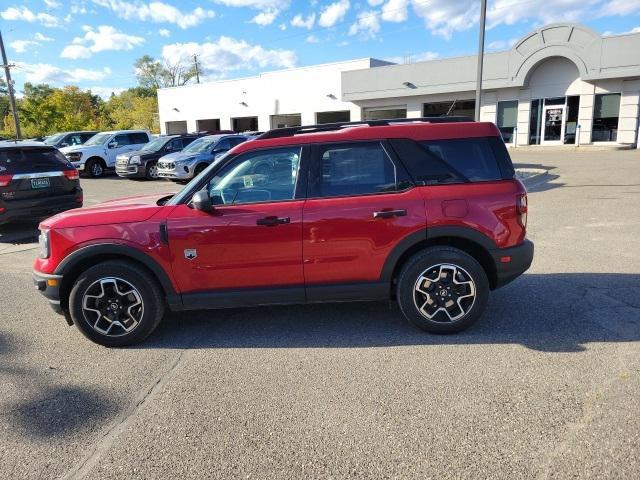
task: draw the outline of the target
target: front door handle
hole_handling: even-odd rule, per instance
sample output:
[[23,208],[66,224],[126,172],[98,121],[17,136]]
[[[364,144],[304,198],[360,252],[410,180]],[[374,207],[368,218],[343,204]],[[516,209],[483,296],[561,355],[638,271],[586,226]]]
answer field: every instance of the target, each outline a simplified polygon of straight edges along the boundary
[[285,224],[290,224],[290,217],[283,217],[269,216],[264,218],[259,219],[256,221],[257,225],[262,226],[275,226]]
[[377,211],[373,213],[373,218],[390,218],[394,217],[405,216],[407,215],[407,211],[404,209],[399,209],[397,210],[387,210]]

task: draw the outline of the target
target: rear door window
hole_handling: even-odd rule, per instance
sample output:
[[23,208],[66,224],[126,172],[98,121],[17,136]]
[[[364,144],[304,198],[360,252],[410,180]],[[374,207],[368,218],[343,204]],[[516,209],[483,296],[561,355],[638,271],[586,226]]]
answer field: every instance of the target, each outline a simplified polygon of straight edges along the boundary
[[503,177],[492,147],[487,138],[469,138],[465,139],[437,140],[424,141],[420,142],[421,146],[431,155],[439,159],[451,167],[457,172],[461,173],[468,181],[476,182],[481,181],[491,181],[503,179]]
[[317,195],[321,197],[349,196],[356,195],[373,194],[397,190],[397,172],[396,167],[379,142],[367,142],[365,143],[341,144],[327,145],[319,147],[318,157],[320,161],[319,183],[317,187]]
[[12,148],[10,149],[0,149],[0,175],[4,173],[12,174],[37,173],[66,170],[73,168],[63,155],[57,149],[51,148]]
[[117,144],[118,147],[126,146],[131,144],[134,143],[131,138],[129,134],[119,134],[115,136],[114,140]]
[[135,132],[128,135],[131,137],[131,143],[134,144],[144,144],[149,142],[150,140],[147,134],[142,132]]

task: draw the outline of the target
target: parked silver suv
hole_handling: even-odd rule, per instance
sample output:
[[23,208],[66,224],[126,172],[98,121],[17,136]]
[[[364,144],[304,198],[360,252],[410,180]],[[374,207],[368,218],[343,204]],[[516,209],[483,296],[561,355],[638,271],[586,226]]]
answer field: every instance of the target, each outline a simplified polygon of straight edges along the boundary
[[237,145],[244,142],[250,138],[246,135],[228,134],[222,135],[211,135],[202,137],[194,141],[181,151],[169,154],[161,157],[157,164],[157,175],[161,178],[166,178],[175,181],[185,181],[190,179],[197,175],[211,163]]

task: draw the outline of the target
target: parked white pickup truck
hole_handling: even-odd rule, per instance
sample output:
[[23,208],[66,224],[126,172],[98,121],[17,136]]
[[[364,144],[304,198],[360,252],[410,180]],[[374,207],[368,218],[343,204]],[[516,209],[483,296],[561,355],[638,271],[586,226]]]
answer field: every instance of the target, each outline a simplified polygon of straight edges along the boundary
[[144,130],[118,130],[98,133],[81,145],[64,147],[60,150],[65,156],[80,172],[95,178],[102,176],[106,169],[115,169],[116,157],[120,154],[135,150],[139,150],[142,145],[148,143],[152,138],[149,132]]

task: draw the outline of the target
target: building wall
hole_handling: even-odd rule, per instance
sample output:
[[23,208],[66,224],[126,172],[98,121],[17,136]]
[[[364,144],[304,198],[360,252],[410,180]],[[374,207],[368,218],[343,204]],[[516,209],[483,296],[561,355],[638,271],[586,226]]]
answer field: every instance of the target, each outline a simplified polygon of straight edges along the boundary
[[354,103],[341,101],[341,72],[350,69],[368,68],[379,63],[374,58],[330,64],[265,73],[255,77],[190,85],[182,87],[162,89],[158,91],[160,121],[162,133],[166,133],[166,122],[187,120],[188,131],[196,131],[196,120],[201,119],[220,119],[221,129],[231,129],[231,118],[257,116],[259,130],[271,129],[271,116],[282,114],[301,114],[303,124],[315,124],[315,112],[350,110],[352,120],[360,120],[360,110]]

